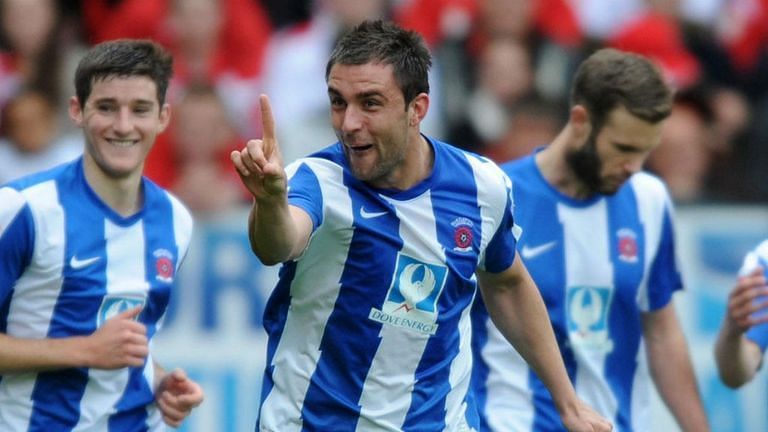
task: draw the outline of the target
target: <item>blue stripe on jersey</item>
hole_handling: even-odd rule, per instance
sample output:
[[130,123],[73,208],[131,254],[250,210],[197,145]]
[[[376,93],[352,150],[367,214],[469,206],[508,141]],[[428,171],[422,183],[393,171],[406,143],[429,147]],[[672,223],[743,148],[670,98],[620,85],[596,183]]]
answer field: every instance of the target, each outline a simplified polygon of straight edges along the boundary
[[0,226],[0,304],[4,305],[5,312],[0,315],[0,331],[5,332],[7,328],[7,309],[10,305],[14,286],[16,281],[31,261],[33,255],[35,238],[34,222],[30,208],[25,204],[8,224],[4,227]]
[[[310,425],[318,430],[354,431],[361,410],[358,404],[367,373],[378,346],[382,324],[369,319],[351,321],[350,318],[368,316],[371,304],[383,304],[387,293],[385,289],[375,293],[367,288],[381,285],[392,278],[391,269],[395,267],[396,255],[390,252],[400,250],[403,245],[398,233],[399,222],[394,211],[389,204],[371,190],[351,186],[357,181],[345,170],[344,181],[348,189],[354,212],[354,231],[340,282],[341,286],[336,302],[327,322],[324,335],[320,344],[321,355],[307,391],[302,411],[306,426]],[[383,216],[367,219],[360,216],[363,206],[367,212],[387,212]],[[337,370],[340,364],[359,365],[343,371]],[[372,341],[363,346],[359,341]]]
[[671,215],[668,209],[665,209],[661,237],[661,242],[654,261],[651,265],[648,284],[650,308],[652,310],[658,309],[668,304],[672,296],[676,290],[683,289],[682,278],[677,267],[668,265],[670,263],[675,263],[676,257],[674,242],[674,229]]
[[[82,260],[99,257],[98,261],[82,269],[73,269],[68,262],[64,262],[64,277],[58,299],[54,309],[47,337],[54,338],[89,335],[95,331],[97,325],[96,320],[106,284],[106,246],[103,235],[97,236],[77,235],[85,230],[93,230],[105,226],[100,212],[95,212],[88,203],[70,199],[61,199],[67,196],[82,196],[84,184],[82,177],[82,171],[73,169],[58,178],[57,185],[59,192],[59,204],[64,208],[66,239],[64,258],[76,257]],[[75,368],[66,370],[42,373],[38,375],[32,395],[34,403],[30,424],[30,430],[51,430],[52,425],[66,425],[74,428],[79,418],[79,402],[83,395],[88,378],[87,368]]]
[[290,178],[290,182],[289,201],[291,205],[299,206],[307,212],[313,224],[313,231],[323,223],[323,199],[321,195],[316,193],[320,188],[317,177],[313,171],[303,162],[297,169],[296,173]]
[[627,183],[611,200],[606,200],[608,216],[608,233],[610,241],[611,260],[614,269],[613,280],[614,291],[608,319],[609,338],[622,346],[616,346],[607,356],[603,375],[618,403],[617,417],[612,420],[617,430],[632,430],[631,398],[637,364],[635,357],[642,337],[639,310],[636,305],[638,289],[642,281],[646,251],[645,232],[639,218],[637,198],[632,187]]
[[[473,332],[472,335],[472,351],[475,353],[472,371],[472,388],[479,413],[484,413],[486,408],[487,396],[487,382],[489,374],[489,370],[488,365],[484,362],[477,360],[482,349],[487,343],[488,339],[488,333],[486,324],[488,313],[482,299],[476,299],[471,316]],[[479,422],[481,432],[489,429],[486,415],[480,415]]]
[[[460,343],[460,335],[457,329],[462,314],[474,297],[466,292],[476,288],[472,277],[478,265],[475,253],[466,253],[465,248],[480,251],[481,236],[473,233],[479,233],[482,223],[477,196],[477,187],[471,165],[466,161],[465,156],[442,152],[436,162],[442,165],[434,170],[438,177],[433,179],[435,183],[451,181],[446,177],[467,179],[450,190],[434,189],[431,198],[437,232],[437,240],[443,246],[446,266],[450,269],[447,282],[438,302],[440,325],[435,335],[429,339],[415,374],[415,385],[412,395],[412,401],[402,430],[441,430],[445,428],[445,418],[446,396],[452,391],[449,376],[451,370],[450,361],[458,355]],[[468,419],[468,424],[477,424],[476,410],[469,408],[468,413],[474,420]],[[440,363],[446,363],[444,367],[436,368]],[[435,400],[435,395],[442,395],[440,400]],[[440,169],[448,165],[451,169]],[[498,230],[506,229],[502,224]],[[465,241],[470,242],[469,246],[465,246]]]

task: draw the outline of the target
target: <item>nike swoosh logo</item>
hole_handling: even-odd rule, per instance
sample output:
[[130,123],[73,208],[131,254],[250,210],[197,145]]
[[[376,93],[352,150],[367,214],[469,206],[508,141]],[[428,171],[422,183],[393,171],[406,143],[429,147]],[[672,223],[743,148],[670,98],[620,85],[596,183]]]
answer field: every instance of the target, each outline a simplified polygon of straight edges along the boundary
[[556,240],[536,246],[531,247],[524,245],[521,251],[521,254],[524,259],[531,259],[536,257],[546,252],[555,246],[557,244]]
[[365,209],[365,207],[361,207],[360,210],[360,216],[366,219],[369,219],[379,217],[384,215],[388,213],[386,212],[370,212]]
[[98,256],[80,260],[75,256],[71,256],[70,265],[73,269],[81,269],[90,265],[100,260],[101,257]]

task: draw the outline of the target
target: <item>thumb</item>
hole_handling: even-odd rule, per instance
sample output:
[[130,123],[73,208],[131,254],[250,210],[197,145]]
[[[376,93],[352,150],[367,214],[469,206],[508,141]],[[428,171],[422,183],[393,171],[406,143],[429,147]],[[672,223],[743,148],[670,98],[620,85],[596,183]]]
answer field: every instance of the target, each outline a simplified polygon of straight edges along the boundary
[[127,310],[120,313],[113,317],[113,319],[125,319],[132,320],[136,318],[141,312],[143,308],[143,306],[137,306],[135,307]]

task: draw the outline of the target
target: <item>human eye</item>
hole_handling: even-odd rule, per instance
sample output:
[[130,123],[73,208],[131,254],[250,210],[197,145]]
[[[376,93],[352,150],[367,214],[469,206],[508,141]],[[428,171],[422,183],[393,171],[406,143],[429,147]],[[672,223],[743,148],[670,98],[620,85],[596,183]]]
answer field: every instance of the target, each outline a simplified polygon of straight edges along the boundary
[[116,111],[116,107],[115,104],[107,102],[101,102],[95,104],[95,108],[100,112],[109,113]]
[[330,96],[330,104],[332,108],[342,108],[346,105],[344,101],[341,97],[335,96]]

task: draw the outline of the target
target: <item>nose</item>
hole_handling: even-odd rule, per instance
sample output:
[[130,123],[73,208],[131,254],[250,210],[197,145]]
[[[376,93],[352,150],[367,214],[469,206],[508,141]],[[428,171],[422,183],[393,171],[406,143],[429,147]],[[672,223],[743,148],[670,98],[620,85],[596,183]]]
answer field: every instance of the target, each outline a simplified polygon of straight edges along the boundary
[[344,111],[342,115],[341,132],[348,133],[356,131],[360,129],[362,124],[362,117],[359,111],[352,105],[348,105]]
[[133,122],[131,110],[127,108],[118,109],[118,113],[115,120],[113,128],[118,134],[127,134],[131,132],[133,128]]

